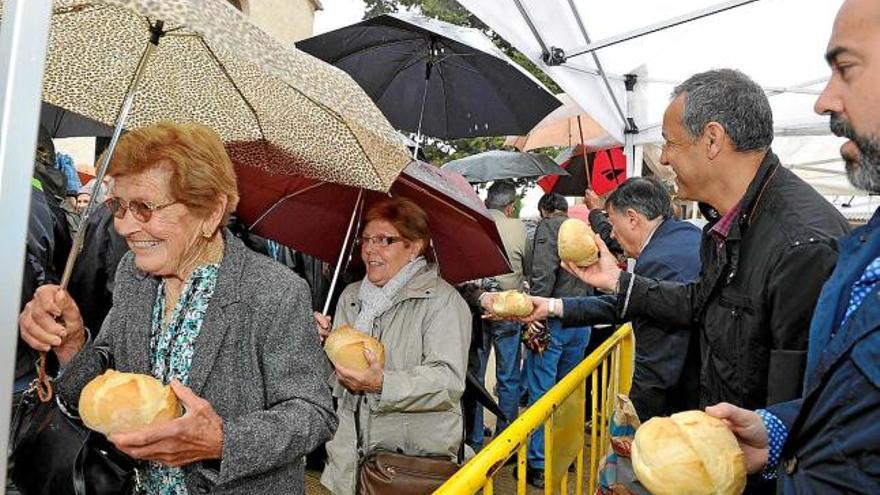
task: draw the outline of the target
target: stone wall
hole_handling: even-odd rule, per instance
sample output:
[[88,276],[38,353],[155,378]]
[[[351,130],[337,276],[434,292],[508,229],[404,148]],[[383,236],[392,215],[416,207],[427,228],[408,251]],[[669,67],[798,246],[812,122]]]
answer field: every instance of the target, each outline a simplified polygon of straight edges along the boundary
[[265,31],[286,45],[291,45],[297,41],[310,37],[313,33],[314,13],[322,7],[319,0],[236,0],[231,2],[247,14],[252,21]]

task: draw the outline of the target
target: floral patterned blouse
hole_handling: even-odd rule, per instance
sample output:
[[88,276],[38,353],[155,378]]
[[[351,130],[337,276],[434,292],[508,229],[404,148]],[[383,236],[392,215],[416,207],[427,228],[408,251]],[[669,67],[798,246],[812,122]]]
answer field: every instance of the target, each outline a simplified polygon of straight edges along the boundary
[[[209,303],[215,289],[219,268],[218,264],[199,266],[191,273],[186,282],[171,316],[166,325],[163,319],[165,312],[165,280],[160,282],[153,308],[151,330],[151,359],[152,375],[167,385],[173,378],[186,385],[188,381],[195,344]],[[140,490],[149,495],[188,495],[182,468],[167,467],[159,463],[151,462],[145,471]]]

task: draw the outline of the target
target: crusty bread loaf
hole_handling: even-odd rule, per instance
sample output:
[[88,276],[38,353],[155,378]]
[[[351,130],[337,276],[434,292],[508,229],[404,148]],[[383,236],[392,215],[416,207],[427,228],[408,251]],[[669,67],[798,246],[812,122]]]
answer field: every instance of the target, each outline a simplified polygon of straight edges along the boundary
[[523,317],[529,315],[533,309],[533,305],[531,299],[528,295],[512,290],[508,290],[495,294],[492,306],[492,314],[503,317]]
[[359,331],[348,325],[343,325],[330,333],[324,344],[324,350],[333,364],[344,368],[360,370],[366,370],[369,366],[364,355],[364,349],[370,349],[375,355],[380,365],[384,366],[385,359],[384,352],[384,347],[378,340],[367,334]]
[[724,422],[701,411],[695,410],[674,414],[670,417],[655,417],[639,427],[632,445],[632,464],[639,481],[654,495],[738,495],[743,492],[746,481],[745,457],[735,438]]
[[109,368],[107,371],[90,381],[82,390],[79,401],[79,414],[85,425],[93,430],[108,435],[133,431],[151,425],[171,420],[182,415],[182,409],[176,396],[171,388],[148,375],[118,372]]
[[580,267],[585,267],[594,264],[598,261],[599,254],[598,247],[594,239],[594,233],[587,224],[578,219],[569,219],[564,221],[560,227],[558,234],[558,254],[561,260],[565,261],[569,261]]

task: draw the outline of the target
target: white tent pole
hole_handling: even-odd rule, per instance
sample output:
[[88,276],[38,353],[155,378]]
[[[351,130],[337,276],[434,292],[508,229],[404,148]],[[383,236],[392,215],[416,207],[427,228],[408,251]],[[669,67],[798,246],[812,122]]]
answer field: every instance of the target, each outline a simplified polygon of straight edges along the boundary
[[6,486],[8,436],[18,331],[17,321],[19,310],[26,237],[37,132],[51,12],[51,0],[6,0],[0,27],[0,211],[4,211],[3,234],[0,238],[1,251],[6,261],[0,264],[0,324],[1,329],[0,363],[6,363],[0,371],[0,433],[0,487]]
[[635,98],[634,94],[635,86],[639,81],[636,75],[629,75],[625,82],[627,94],[626,104],[627,108],[627,124],[624,136],[625,141],[624,150],[627,160],[627,178],[643,176],[643,145],[635,145],[635,138],[639,131],[635,124],[636,107],[641,100]]
[[548,49],[546,44],[543,40],[536,28],[528,13],[520,0],[513,0],[524,21],[525,21],[536,41],[541,48],[543,53],[546,54],[548,53]]
[[653,33],[729,10],[738,7],[759,1],[760,0],[731,0],[669,19],[599,41],[575,48],[564,54],[566,59],[592,52],[596,50],[617,44],[626,41]]
[[[620,104],[615,95],[608,80],[606,73],[596,52],[591,52],[592,57],[612,101],[627,130],[631,130],[630,122],[624,114]],[[569,7],[573,14],[582,35],[586,43],[590,43],[590,38],[575,5],[573,0],[568,0]]]

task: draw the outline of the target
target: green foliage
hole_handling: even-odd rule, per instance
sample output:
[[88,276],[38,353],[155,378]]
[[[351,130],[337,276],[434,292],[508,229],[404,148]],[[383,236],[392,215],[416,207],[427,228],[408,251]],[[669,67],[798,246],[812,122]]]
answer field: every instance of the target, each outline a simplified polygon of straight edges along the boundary
[[[557,94],[563,92],[556,83],[524,55],[488,28],[485,24],[454,0],[365,0],[366,7],[364,19],[368,19],[379,15],[401,11],[417,11],[423,15],[457,25],[478,29],[488,36],[506,55],[542,82],[552,93]],[[503,148],[504,137],[480,137],[447,141],[427,138],[423,150],[428,161],[439,165],[446,162],[485,151]]]

